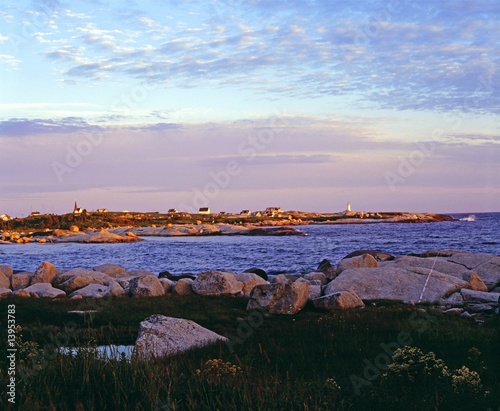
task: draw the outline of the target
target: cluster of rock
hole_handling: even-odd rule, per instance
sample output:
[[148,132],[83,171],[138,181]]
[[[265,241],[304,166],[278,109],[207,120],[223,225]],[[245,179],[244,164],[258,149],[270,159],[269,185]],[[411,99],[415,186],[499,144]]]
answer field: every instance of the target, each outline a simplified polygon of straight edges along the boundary
[[367,303],[394,302],[409,304],[431,304],[441,306],[445,312],[465,316],[474,316],[498,313],[500,292],[500,256],[453,251],[431,251],[418,255],[408,255],[395,258],[382,252],[362,250],[348,255],[335,266],[325,259],[314,272],[302,275],[279,275],[268,278],[264,270],[254,269],[238,274],[230,272],[208,271],[195,276],[186,275],[174,276],[165,271],[158,276],[146,270],[127,271],[124,267],[114,264],[104,264],[91,269],[77,268],[66,271],[59,270],[51,263],[45,262],[34,272],[14,273],[10,266],[0,266],[0,297],[12,296],[26,298],[51,298],[66,297],[74,299],[112,297],[153,297],[167,294],[245,297],[249,299],[247,310],[263,309],[276,314],[295,314],[304,308],[309,300],[316,308],[331,309],[344,309],[362,307]]
[[37,236],[32,233],[2,233],[0,244],[7,244],[14,243],[23,244],[35,242],[42,243],[127,243],[141,241],[143,236],[167,237],[190,236],[235,235],[258,236],[304,236],[303,232],[288,226],[292,223],[286,219],[287,226],[275,222],[269,226],[262,226],[258,224],[203,224],[200,220],[195,224],[170,224],[160,227],[153,226],[149,227],[135,227],[105,228],[98,230],[92,228],[81,232],[77,226],[73,226],[68,230],[56,229],[49,235]]

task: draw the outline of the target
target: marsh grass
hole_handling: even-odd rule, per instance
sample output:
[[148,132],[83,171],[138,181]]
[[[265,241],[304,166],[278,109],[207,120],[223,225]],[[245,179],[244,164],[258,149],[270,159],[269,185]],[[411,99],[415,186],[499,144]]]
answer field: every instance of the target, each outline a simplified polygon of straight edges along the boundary
[[[465,319],[445,317],[434,312],[430,306],[424,310],[410,307],[388,306],[345,311],[321,312],[309,308],[295,316],[264,316],[262,323],[233,346],[233,351],[224,343],[198,349],[168,359],[143,362],[124,359],[102,360],[94,349],[80,350],[74,355],[54,354],[33,377],[17,383],[17,403],[11,408],[4,395],[0,399],[0,409],[51,410],[358,410],[398,409],[401,404],[411,404],[415,389],[409,382],[399,386],[386,386],[391,378],[375,378],[358,394],[353,386],[351,375],[363,376],[365,360],[372,361],[382,352],[381,345],[396,342],[402,331],[410,336],[411,344],[425,353],[432,352],[452,370],[465,366],[480,374],[483,392],[478,396],[459,395],[446,387],[439,391],[439,410],[476,409],[496,409],[500,401],[500,358],[499,349],[500,337],[498,316],[480,326]],[[23,327],[23,339],[30,342],[32,352],[54,344],[51,336],[64,332],[67,323],[75,323],[77,332],[69,339],[72,345],[89,348],[104,344],[134,344],[140,322],[153,313],[190,319],[218,333],[237,335],[239,326],[248,316],[244,299],[170,296],[144,299],[118,299],[105,302],[91,318],[67,313],[71,311],[96,308],[93,301],[71,301],[15,300],[17,322]],[[0,381],[1,386],[6,385],[5,359],[2,355]],[[14,300],[0,301],[0,310],[6,313],[6,306]],[[2,333],[2,346],[7,340]],[[434,401],[428,409],[436,409]]]

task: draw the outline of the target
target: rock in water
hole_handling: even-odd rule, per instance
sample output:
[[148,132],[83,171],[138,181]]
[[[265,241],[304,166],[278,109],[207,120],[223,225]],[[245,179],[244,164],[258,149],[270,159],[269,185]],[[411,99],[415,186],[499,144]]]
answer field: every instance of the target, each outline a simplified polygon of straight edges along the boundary
[[162,315],[154,315],[149,317],[140,323],[139,333],[134,348],[134,355],[139,359],[161,358],[166,357],[187,351],[194,348],[213,344],[219,341],[228,341],[226,338],[204,328],[192,321],[178,318],[167,317]]
[[234,274],[229,272],[213,271],[209,271],[200,274],[194,281],[192,284],[192,288],[195,293],[202,295],[227,296],[240,294],[244,288],[243,283],[239,282]]
[[258,285],[254,287],[250,295],[250,299],[247,306],[247,310],[257,309],[262,308],[273,314],[295,314],[304,308],[308,299],[309,284],[305,282],[296,282],[289,284],[270,284]]
[[318,266],[317,270],[315,271],[324,273],[327,278],[330,279],[334,279],[336,276],[336,271],[334,267],[328,259],[323,259]]

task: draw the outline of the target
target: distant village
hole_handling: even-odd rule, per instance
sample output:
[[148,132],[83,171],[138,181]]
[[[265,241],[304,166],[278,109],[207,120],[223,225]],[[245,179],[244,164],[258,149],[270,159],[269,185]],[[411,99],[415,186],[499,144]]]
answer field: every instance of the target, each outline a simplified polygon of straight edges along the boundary
[[[221,212],[213,213],[209,207],[200,207],[197,213],[189,213],[172,208],[168,210],[167,214],[173,215],[189,214],[225,216],[235,216],[251,218],[252,217],[281,217],[286,212],[280,207],[268,207],[262,211],[252,211],[248,209],[244,209],[238,214],[228,213],[223,211]],[[93,211],[89,211],[83,208],[79,207],[77,202],[75,201],[72,213],[74,216],[78,216],[86,214],[100,214],[111,213],[107,208],[100,208]],[[42,213],[38,211],[33,211],[26,217],[36,217],[46,215],[52,215],[47,213]],[[5,222],[15,219],[6,214],[0,214],[0,220]],[[161,214],[160,212],[146,213],[138,213],[134,212],[133,214]],[[128,210],[121,211],[112,213],[132,213]]]

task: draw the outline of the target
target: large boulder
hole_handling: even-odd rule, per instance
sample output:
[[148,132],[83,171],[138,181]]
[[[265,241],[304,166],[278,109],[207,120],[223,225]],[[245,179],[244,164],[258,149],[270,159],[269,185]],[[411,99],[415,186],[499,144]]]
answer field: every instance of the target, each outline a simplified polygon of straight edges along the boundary
[[453,276],[460,279],[464,279],[466,275],[470,274],[471,271],[464,266],[456,263],[451,262],[445,257],[434,256],[432,257],[406,256],[400,256],[391,261],[380,264],[380,266],[388,267],[391,266],[403,269],[407,269],[411,267],[420,267],[429,269],[449,275]]
[[339,292],[327,295],[313,300],[313,303],[316,308],[320,308],[324,309],[333,310],[339,309],[339,310],[355,308],[364,307],[365,305],[362,301],[357,294],[351,291],[339,291]]
[[[436,259],[436,261],[443,260],[456,265],[458,270],[467,271],[475,271],[483,281],[490,291],[500,284],[500,256],[489,254],[464,252],[452,250],[432,250],[419,255],[419,257],[427,258],[430,260]],[[436,267],[437,270],[451,275],[450,271]]]
[[368,254],[362,254],[354,257],[342,259],[337,266],[337,275],[341,274],[344,271],[348,269],[365,268],[374,268],[378,267],[378,263],[376,259],[372,255]]
[[66,293],[59,289],[53,287],[50,283],[44,282],[33,284],[23,290],[27,293],[29,293],[32,298],[56,298],[65,297]]
[[30,285],[32,277],[33,277],[34,273],[28,272],[20,272],[22,273],[17,273],[12,275],[10,279],[11,283],[11,287],[13,291],[14,291],[28,287]]
[[187,351],[197,347],[200,347],[216,343],[220,341],[227,341],[226,338],[204,328],[192,321],[178,318],[167,317],[162,315],[154,315],[149,317],[140,323],[139,333],[134,348],[134,356],[142,360],[167,357]]
[[133,297],[148,297],[161,296],[165,294],[165,290],[163,286],[157,277],[153,275],[146,276],[136,277],[130,280],[129,287],[129,294]]
[[87,270],[82,268],[76,268],[54,276],[53,284],[54,286],[63,290],[69,294],[90,284],[108,285],[114,280],[106,274],[91,270]]
[[273,314],[295,314],[304,308],[308,300],[309,283],[303,282],[295,282],[290,284],[280,284],[282,283],[258,285],[254,287],[250,295],[250,299],[247,305],[247,310],[258,309],[264,309]]
[[55,265],[49,262],[45,261],[36,270],[34,275],[31,280],[31,284],[44,283],[51,283],[56,275],[56,269]]
[[192,284],[193,291],[198,294],[203,295],[226,296],[235,295],[239,295],[242,291],[244,287],[242,283],[237,280],[235,274],[229,272],[215,271],[209,271],[200,274],[194,281]]
[[123,289],[117,282],[113,281],[108,285],[90,284],[82,288],[75,291],[68,296],[71,298],[78,296],[92,298],[115,297],[120,297],[126,295]]
[[243,290],[242,288],[243,293],[248,294],[252,291],[251,290],[257,285],[264,284],[268,283],[262,277],[254,273],[248,272],[244,272],[236,276],[237,281],[243,283]]
[[173,293],[179,295],[183,296],[195,294],[192,287],[194,280],[193,280],[189,278],[181,278],[183,279],[179,279],[173,289]]
[[[408,303],[414,302],[433,303],[445,298],[463,288],[469,288],[469,283],[455,277],[420,267],[411,267],[404,269],[393,267],[380,267],[376,268],[362,268],[345,270],[336,278],[325,287],[324,295],[346,290],[354,291],[363,301],[387,300]],[[420,301],[420,297],[429,273],[431,274]]]

